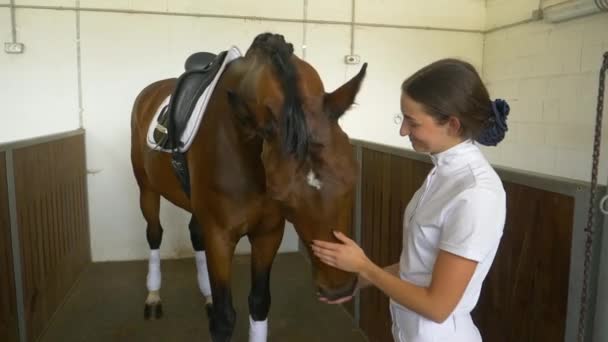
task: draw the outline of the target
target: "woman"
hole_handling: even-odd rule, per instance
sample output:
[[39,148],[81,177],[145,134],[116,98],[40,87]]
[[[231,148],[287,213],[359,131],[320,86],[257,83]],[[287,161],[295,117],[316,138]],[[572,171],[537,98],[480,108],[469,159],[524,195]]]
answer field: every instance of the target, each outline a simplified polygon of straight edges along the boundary
[[313,252],[323,262],[334,267],[359,274],[358,288],[374,285],[390,297],[390,309],[393,322],[392,332],[395,341],[419,342],[434,341],[476,342],[482,339],[469,314],[477,303],[483,281],[493,261],[502,235],[506,211],[505,194],[501,181],[474,142],[493,146],[502,140],[507,129],[506,118],[510,109],[504,100],[491,101],[487,91],[474,67],[460,60],[446,59],[431,64],[418,71],[402,84],[401,109],[403,116],[400,134],[409,137],[414,150],[429,153],[434,166],[421,187],[414,195],[406,208],[403,221],[403,247],[399,263],[382,269],[369,260],[355,242],[339,232],[334,234],[341,243],[313,241]]

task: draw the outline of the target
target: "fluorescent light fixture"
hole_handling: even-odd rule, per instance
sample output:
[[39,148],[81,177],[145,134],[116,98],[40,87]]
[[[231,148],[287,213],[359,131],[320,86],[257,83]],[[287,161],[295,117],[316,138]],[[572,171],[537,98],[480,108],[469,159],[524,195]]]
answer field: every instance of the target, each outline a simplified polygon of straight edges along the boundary
[[543,9],[543,17],[548,21],[554,23],[560,22],[577,18],[593,14],[604,11],[608,11],[608,0],[572,0],[549,6]]

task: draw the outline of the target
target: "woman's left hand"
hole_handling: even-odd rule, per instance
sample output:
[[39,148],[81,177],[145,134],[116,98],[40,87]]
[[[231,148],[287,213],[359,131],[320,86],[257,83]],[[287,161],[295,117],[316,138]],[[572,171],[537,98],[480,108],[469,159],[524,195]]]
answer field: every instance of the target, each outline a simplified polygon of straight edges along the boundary
[[369,261],[362,249],[352,240],[340,232],[334,230],[334,236],[343,243],[334,243],[317,240],[313,240],[312,249],[315,255],[324,263],[330,266],[349,272],[360,273]]

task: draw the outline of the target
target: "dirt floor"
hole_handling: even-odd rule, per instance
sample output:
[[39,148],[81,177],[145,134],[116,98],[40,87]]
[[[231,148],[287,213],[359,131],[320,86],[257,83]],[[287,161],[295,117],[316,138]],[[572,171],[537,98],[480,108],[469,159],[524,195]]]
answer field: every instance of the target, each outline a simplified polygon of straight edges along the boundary
[[[144,321],[143,316],[144,301],[147,294],[145,284],[147,261],[93,263],[85,270],[64,304],[55,315],[50,325],[40,341],[88,341],[210,341],[207,318],[203,305],[203,300],[197,286],[195,263],[193,259],[163,260],[161,265],[163,274],[161,294],[164,316],[161,320]],[[323,304],[316,299],[311,278],[310,266],[302,254],[297,253],[279,254],[275,260],[271,280],[272,302],[269,317],[269,341],[293,342],[306,341],[346,341],[350,342],[367,341],[362,333],[354,324],[350,315],[340,306]],[[248,325],[248,311],[247,298],[250,286],[249,256],[236,256],[233,266],[233,301],[237,314],[237,318],[233,341],[247,341]]]

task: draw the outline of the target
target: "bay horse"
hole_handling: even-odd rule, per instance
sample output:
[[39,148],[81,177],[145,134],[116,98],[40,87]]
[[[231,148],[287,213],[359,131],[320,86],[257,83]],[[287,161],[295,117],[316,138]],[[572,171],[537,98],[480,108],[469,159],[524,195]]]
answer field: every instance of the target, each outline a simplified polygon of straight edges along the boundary
[[248,299],[250,314],[250,341],[266,341],[267,317],[271,301],[269,279],[272,263],[282,239],[286,219],[293,223],[311,258],[314,281],[320,296],[333,300],[351,295],[356,284],[356,275],[333,268],[320,262],[309,250],[312,239],[338,242],[331,230],[337,230],[349,235],[358,167],[348,137],[338,124],[338,118],[351,107],[365,75],[366,63],[354,77],[331,93],[326,93],[322,81],[314,68],[293,53],[293,46],[279,34],[263,33],[256,37],[245,54],[229,63],[217,82],[196,136],[185,155],[190,179],[190,195],[185,192],[172,168],[170,154],[151,149],[146,143],[146,134],[156,110],[176,86],[176,79],[166,79],[150,84],[139,93],[133,105],[131,125],[131,162],[140,192],[140,207],[147,224],[146,235],[150,250],[147,281],[148,293],[144,310],[146,318],[160,318],[162,311],[160,295],[160,258],[158,253],[163,231],[159,218],[160,196],[193,214],[189,226],[191,240],[196,256],[199,286],[206,300],[210,331],[213,341],[230,341],[236,320],[231,295],[231,265],[235,246],[241,237],[247,236],[251,244],[251,269],[252,285]]

